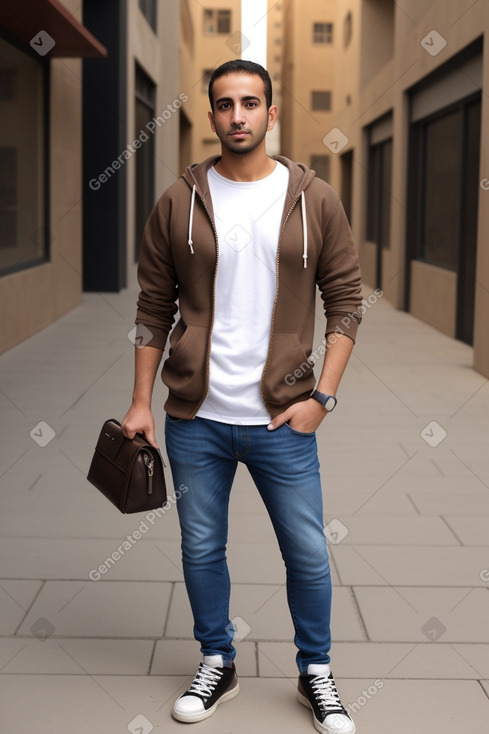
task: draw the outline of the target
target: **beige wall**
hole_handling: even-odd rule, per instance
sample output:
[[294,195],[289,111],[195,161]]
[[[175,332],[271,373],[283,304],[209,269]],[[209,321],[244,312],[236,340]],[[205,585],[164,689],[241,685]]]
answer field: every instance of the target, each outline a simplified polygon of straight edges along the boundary
[[267,9],[268,9],[267,20],[267,57],[266,66],[272,80],[273,104],[277,105],[278,109],[278,118],[273,131],[267,134],[267,151],[269,155],[277,155],[281,153],[281,129],[283,109],[282,90],[283,79],[282,74],[284,46],[283,31],[283,5],[275,0],[268,0]]
[[[82,62],[76,59],[52,59],[51,64],[50,112],[50,207],[51,255],[50,262],[8,275],[0,277],[0,312],[3,316],[0,334],[0,352],[7,350],[40,330],[79,304],[81,300],[82,284],[82,242],[81,209],[82,190],[81,171],[81,90]],[[81,22],[81,4],[75,0],[66,0],[62,3]]]
[[[336,93],[334,89],[334,44],[314,44],[312,40],[313,22],[335,22],[335,0],[312,0],[306,3],[295,0],[285,0],[283,21],[284,27],[284,44],[283,93],[281,122],[283,154],[295,160],[310,165],[312,155],[330,155],[330,150],[322,143],[324,136],[331,130],[336,102]],[[312,110],[311,98],[312,91],[332,91],[332,112],[318,111]],[[337,36],[338,30],[335,24],[333,32],[333,39]]]
[[[127,80],[127,142],[134,140],[139,131],[135,130],[135,67],[136,61],[156,85],[156,116],[161,115],[183,90],[180,86],[178,73],[179,25],[179,11],[177,3],[159,4],[157,16],[157,34],[153,32],[136,2],[128,2]],[[155,132],[155,200],[180,176],[178,148],[179,132],[179,112],[172,114]],[[127,161],[127,262],[128,286],[135,282],[134,254],[136,245],[135,240],[135,185],[136,157],[134,156]]]
[[[479,190],[477,267],[475,305],[474,344],[474,367],[487,377],[489,377],[489,237],[489,172],[489,148],[487,132],[489,125],[489,101],[487,95],[487,90],[489,86],[489,50],[486,41],[483,55],[483,76],[484,92],[482,96],[481,145],[480,167],[479,171],[482,185]],[[485,38],[487,42],[489,33],[489,8],[485,5]]]
[[[348,11],[352,13],[353,42],[345,49],[342,43],[335,43],[335,100],[341,100],[340,91],[351,89],[351,104],[341,103],[335,110],[334,124],[347,135],[353,154],[353,183],[352,228],[360,253],[365,281],[373,286],[375,250],[366,240],[367,148],[366,127],[389,111],[393,111],[393,166],[391,195],[391,248],[383,252],[382,268],[385,297],[399,309],[404,305],[408,144],[409,123],[408,89],[489,30],[489,3],[478,3],[467,6],[466,0],[412,0],[401,7],[386,0],[346,0],[337,3],[336,26],[340,28]],[[456,298],[452,274],[441,268],[415,263],[412,269],[411,309],[414,314],[448,334],[454,335]],[[489,192],[481,188],[479,194],[479,230],[475,309],[474,366],[489,377],[489,331],[486,324],[489,311],[489,260],[487,242],[489,227]],[[430,56],[419,43],[434,28],[448,41],[445,49],[436,56]],[[489,178],[489,151],[486,136],[482,135],[480,176]],[[482,93],[482,131],[486,130],[489,122],[489,97]],[[335,155],[332,183],[339,191],[341,183],[339,158]],[[483,62],[484,88],[487,92],[489,73],[489,58],[486,44]]]
[[185,104],[184,113],[191,126],[188,132],[186,141],[179,140],[180,152],[179,168],[182,173],[184,168],[197,160],[194,151],[196,147],[195,140],[197,136],[198,122],[196,118],[198,82],[196,48],[197,38],[202,20],[202,6],[192,0],[180,0],[180,29],[179,34],[180,38],[179,51],[179,87],[189,98]]
[[[200,161],[211,155],[218,155],[220,151],[220,144],[218,139],[212,131],[208,119],[209,104],[207,91],[203,91],[203,85],[202,78],[204,69],[213,69],[225,62],[241,56],[241,46],[239,42],[239,35],[241,28],[241,0],[209,0],[204,3],[197,3],[197,12],[195,18],[195,60],[193,68],[193,81],[190,94],[194,97],[193,101],[194,109],[194,125],[193,148],[194,162]],[[231,34],[206,35],[203,30],[204,24],[203,17],[204,9],[231,9]],[[238,45],[234,47],[233,40],[238,40]]]
[[455,337],[456,317],[456,296],[457,280],[455,272],[418,261],[412,261],[411,266],[411,286],[410,291],[411,313],[451,337]]

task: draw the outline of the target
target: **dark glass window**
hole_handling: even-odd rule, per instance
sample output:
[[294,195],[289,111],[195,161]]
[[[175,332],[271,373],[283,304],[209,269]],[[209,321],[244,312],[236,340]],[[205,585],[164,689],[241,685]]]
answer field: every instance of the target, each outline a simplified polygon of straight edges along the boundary
[[352,36],[352,16],[351,12],[348,12],[344,20],[343,29],[343,40],[345,49],[350,44]]
[[333,41],[333,23],[313,23],[313,43],[318,44],[331,44]]
[[47,66],[0,38],[0,79],[4,82],[0,87],[0,273],[3,274],[28,267],[48,259],[49,247],[49,233],[47,215],[46,127],[45,122],[47,111]]
[[391,198],[392,152],[392,139],[388,139],[382,142],[369,147],[367,201],[367,239],[383,248],[389,248],[390,242]]
[[142,13],[145,17],[153,31],[156,33],[157,27],[157,0],[139,0],[139,7]]
[[326,155],[311,155],[311,167],[316,173],[318,177],[327,182],[329,182],[330,176],[330,156]]
[[205,9],[204,12],[204,32],[206,35],[227,34],[231,33],[231,10]]
[[312,110],[317,111],[331,111],[331,91],[311,91],[311,106]]
[[155,108],[156,86],[137,63],[135,79],[136,84],[135,113],[135,137],[142,141],[141,147],[136,151],[135,158],[136,163],[135,186],[135,261],[139,257],[142,235],[146,221],[154,205],[154,171],[155,149],[155,135],[148,131],[147,124],[155,117]]
[[408,185],[407,260],[418,260],[454,271],[457,275],[456,337],[470,344],[473,339],[473,327],[478,215],[481,104],[479,95],[461,101],[428,117],[413,123],[411,127],[409,181]]
[[457,238],[456,213],[459,209],[460,167],[461,150],[460,150],[462,117],[459,112],[455,111],[425,125],[424,132],[425,169],[423,179],[424,202],[423,233],[420,245],[420,259],[455,270],[457,263]]
[[203,93],[207,94],[210,81],[211,78],[214,70],[212,69],[206,69],[203,71],[202,82],[202,93]]

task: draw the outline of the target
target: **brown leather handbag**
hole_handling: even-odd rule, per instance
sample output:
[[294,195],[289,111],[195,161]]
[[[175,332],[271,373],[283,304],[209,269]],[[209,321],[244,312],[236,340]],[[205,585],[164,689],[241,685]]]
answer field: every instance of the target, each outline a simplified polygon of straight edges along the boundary
[[92,484],[123,513],[132,513],[148,511],[162,506],[167,500],[167,495],[163,464],[160,452],[148,443],[143,435],[138,433],[132,440],[123,435],[120,423],[113,418],[105,422],[101,430],[87,477]]

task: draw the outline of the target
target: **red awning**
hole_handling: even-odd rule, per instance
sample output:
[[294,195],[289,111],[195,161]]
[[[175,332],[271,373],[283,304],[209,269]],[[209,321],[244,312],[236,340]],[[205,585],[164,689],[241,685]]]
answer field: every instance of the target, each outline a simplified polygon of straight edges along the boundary
[[0,26],[17,39],[32,46],[39,54],[48,58],[64,57],[102,58],[107,56],[107,50],[66,8],[59,0],[0,0]]

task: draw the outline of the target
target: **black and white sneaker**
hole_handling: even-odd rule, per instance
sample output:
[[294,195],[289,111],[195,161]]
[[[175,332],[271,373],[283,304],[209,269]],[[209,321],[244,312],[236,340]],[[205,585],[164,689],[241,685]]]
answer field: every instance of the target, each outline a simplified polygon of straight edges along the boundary
[[310,664],[308,668],[308,674],[299,676],[298,687],[298,700],[304,705],[311,709],[313,714],[313,722],[316,730],[324,734],[354,734],[356,730],[352,720],[341,702],[333,676],[328,665]]
[[221,655],[204,656],[204,657],[188,690],[176,700],[172,710],[173,717],[181,722],[192,723],[200,721],[212,715],[219,704],[235,697],[239,692],[239,683],[234,664],[230,667],[224,667]]

